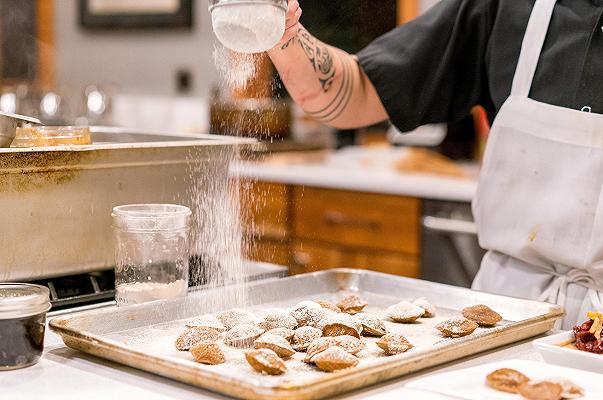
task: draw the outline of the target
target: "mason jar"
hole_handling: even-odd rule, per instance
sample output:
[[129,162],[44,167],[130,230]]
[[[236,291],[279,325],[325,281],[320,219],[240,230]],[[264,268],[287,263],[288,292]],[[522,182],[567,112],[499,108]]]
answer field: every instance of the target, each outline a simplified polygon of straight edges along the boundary
[[172,299],[186,296],[188,290],[190,210],[185,206],[165,204],[136,204],[115,207],[112,214],[115,237],[115,272],[116,300],[118,306],[164,299]]
[[38,285],[18,283],[0,283],[0,371],[22,368],[36,364],[43,353],[46,319],[46,313],[51,307],[48,288]]

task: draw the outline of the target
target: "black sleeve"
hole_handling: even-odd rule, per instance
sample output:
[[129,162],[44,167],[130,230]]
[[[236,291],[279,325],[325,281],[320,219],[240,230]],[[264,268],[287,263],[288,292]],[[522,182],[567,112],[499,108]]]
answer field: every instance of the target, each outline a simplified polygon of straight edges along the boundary
[[404,132],[425,124],[457,121],[466,116],[474,105],[481,104],[488,108],[492,104],[489,93],[485,65],[485,55],[499,0],[442,0],[426,13],[412,21],[399,27],[377,39],[358,54],[359,63],[375,87],[394,125]]

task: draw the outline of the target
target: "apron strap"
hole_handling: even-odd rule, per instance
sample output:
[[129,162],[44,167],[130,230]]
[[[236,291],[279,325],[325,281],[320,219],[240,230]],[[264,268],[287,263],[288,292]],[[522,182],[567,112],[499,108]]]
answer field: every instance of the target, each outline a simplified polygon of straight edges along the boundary
[[591,302],[593,306],[594,310],[600,311],[603,310],[603,302],[601,301],[601,297],[600,293],[592,289],[589,289],[589,294]]
[[528,97],[546,36],[556,1],[557,0],[536,0],[534,7],[531,14],[523,40],[519,59],[513,82],[511,96]]

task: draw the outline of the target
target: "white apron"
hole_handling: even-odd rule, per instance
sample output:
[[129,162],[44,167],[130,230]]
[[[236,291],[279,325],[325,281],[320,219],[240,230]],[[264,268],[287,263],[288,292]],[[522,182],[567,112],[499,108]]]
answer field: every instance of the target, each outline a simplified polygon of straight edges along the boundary
[[567,313],[562,325],[565,330],[586,319],[585,313],[591,309],[601,309],[603,276],[603,116],[534,101],[528,97],[556,0],[536,0],[523,41],[521,52],[510,96],[500,110],[494,122],[487,147],[477,193],[473,205],[481,246],[489,251],[473,284],[474,289],[513,296],[548,301],[563,306]]

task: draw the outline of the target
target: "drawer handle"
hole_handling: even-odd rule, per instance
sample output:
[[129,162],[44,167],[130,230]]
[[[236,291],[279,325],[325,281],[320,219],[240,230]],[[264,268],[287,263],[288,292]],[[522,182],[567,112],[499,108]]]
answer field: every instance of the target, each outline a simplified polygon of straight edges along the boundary
[[453,219],[449,219],[430,216],[425,216],[422,221],[422,226],[426,229],[437,232],[441,232],[455,234],[462,234],[477,235],[477,228],[475,222]]
[[361,228],[367,228],[373,230],[378,230],[380,226],[378,222],[371,220],[352,218],[347,216],[340,212],[330,211],[325,213],[323,218],[326,223],[330,225],[334,225],[347,226]]

